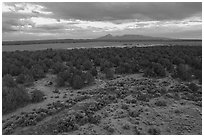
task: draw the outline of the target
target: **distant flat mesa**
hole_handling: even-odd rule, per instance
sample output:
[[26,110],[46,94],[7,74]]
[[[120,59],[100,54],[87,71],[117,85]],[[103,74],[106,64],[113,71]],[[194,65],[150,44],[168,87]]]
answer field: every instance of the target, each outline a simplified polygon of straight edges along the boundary
[[114,36],[110,34],[106,35],[102,37],[98,38],[98,39],[103,40],[173,40],[169,38],[159,37],[155,37],[140,35],[126,35],[118,36]]
[[187,41],[185,42],[192,41],[203,41],[199,39],[173,39],[161,37],[155,37],[140,35],[130,35],[114,36],[110,34],[94,39],[60,39],[42,40],[37,40],[19,41],[3,41],[2,44],[3,46],[8,45],[21,45],[38,44],[42,44],[59,43],[78,43],[95,42],[127,42],[131,42],[152,41],[164,41],[168,42],[177,41]]

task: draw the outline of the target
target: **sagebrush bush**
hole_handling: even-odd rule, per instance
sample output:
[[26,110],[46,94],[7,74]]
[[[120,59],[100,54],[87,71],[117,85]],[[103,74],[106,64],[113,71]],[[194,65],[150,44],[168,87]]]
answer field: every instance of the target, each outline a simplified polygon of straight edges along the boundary
[[157,100],[155,103],[156,106],[167,106],[167,104],[165,100]]
[[11,75],[8,74],[4,76],[2,80],[3,82],[2,81],[2,86],[9,87],[17,87],[17,83],[16,83]]
[[148,129],[148,133],[151,135],[160,135],[161,133],[160,129],[152,127],[153,128]]
[[4,114],[12,111],[15,110],[21,106],[28,104],[30,101],[30,99],[28,94],[26,90],[22,87],[16,86],[18,87],[8,87],[4,86],[2,89],[2,113]]
[[192,83],[188,84],[188,88],[192,90],[193,92],[197,92],[199,88],[198,87],[196,84],[191,82]]
[[84,83],[83,79],[78,75],[76,75],[75,77],[74,75],[72,87],[75,89],[79,89],[83,87]]
[[43,92],[39,90],[36,90],[32,91],[31,97],[31,101],[35,103],[36,102],[40,102],[44,100],[44,96],[45,96]]

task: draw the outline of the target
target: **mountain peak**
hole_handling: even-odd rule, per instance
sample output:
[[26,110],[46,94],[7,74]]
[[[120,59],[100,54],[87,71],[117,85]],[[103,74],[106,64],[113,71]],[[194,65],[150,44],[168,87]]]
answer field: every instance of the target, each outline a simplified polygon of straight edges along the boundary
[[113,36],[110,34],[106,34],[108,35],[104,35],[107,36]]

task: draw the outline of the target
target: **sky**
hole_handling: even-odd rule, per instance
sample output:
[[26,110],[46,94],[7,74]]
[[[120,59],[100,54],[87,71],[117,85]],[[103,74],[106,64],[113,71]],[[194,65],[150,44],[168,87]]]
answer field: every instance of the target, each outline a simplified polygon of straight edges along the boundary
[[183,38],[202,39],[202,2],[163,2],[122,2],[62,2],[56,3],[50,2],[42,3],[36,3],[32,2],[26,3],[18,3],[8,2],[2,4],[2,37],[3,41],[12,40],[26,40],[49,39],[84,39],[97,38],[108,34],[119,35],[130,34],[172,38]]

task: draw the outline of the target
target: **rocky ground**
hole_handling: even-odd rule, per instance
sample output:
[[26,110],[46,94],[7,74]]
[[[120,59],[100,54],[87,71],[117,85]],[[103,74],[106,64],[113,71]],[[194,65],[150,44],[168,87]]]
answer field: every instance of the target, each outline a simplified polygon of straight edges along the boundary
[[153,135],[158,134],[168,135],[171,134],[194,135],[198,135],[202,134],[202,90],[200,85],[199,90],[192,90],[187,84],[168,77],[160,79],[143,78],[141,73],[130,75],[122,76],[112,80],[105,80],[97,79],[95,84],[91,85],[80,90],[74,90],[70,88],[61,88],[54,92],[55,90],[54,84],[49,85],[48,82],[51,81],[54,83],[54,76],[49,75],[45,78],[34,83],[34,86],[29,88],[28,90],[38,89],[44,92],[46,96],[44,101],[36,104],[31,104],[6,115],[3,115],[3,134],[68,134],[87,135],[104,134],[133,135],[131,134],[144,135],[149,134]]

